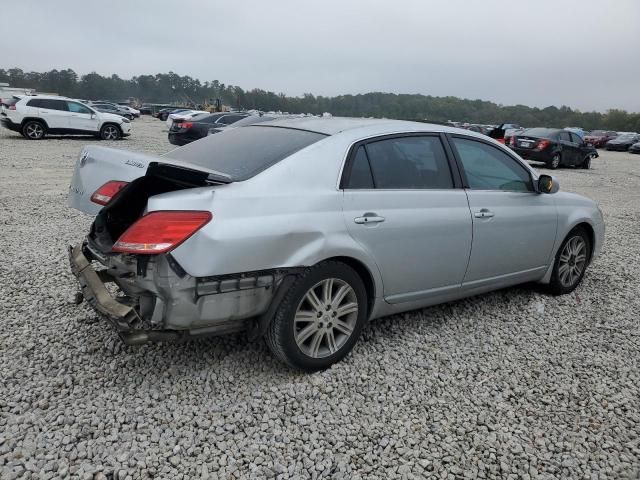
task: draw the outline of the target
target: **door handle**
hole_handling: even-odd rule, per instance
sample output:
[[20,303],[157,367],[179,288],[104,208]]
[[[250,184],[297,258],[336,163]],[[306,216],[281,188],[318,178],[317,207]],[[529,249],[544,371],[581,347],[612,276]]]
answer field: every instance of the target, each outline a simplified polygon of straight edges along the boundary
[[378,216],[374,214],[366,214],[363,216],[354,218],[354,222],[357,224],[380,223],[385,221],[385,218],[381,216]]
[[494,217],[494,213],[489,210],[489,209],[484,208],[479,211],[474,213],[474,217],[479,218],[489,218]]

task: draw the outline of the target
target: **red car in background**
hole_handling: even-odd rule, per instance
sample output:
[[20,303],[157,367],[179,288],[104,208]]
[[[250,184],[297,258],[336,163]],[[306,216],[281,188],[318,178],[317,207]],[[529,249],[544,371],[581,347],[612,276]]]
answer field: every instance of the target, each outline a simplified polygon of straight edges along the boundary
[[618,136],[617,132],[609,131],[598,130],[594,130],[584,137],[584,142],[592,144],[595,148],[600,148],[604,147],[607,142],[617,137]]

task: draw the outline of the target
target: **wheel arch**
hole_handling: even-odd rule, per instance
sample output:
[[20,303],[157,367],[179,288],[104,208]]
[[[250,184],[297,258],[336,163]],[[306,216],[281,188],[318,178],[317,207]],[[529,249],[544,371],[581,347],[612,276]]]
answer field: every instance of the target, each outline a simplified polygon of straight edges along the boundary
[[343,263],[352,268],[363,281],[367,295],[367,317],[372,313],[375,301],[377,289],[373,274],[367,266],[361,261],[355,258],[347,256],[335,256],[324,259],[321,263],[327,261],[334,261]]
[[564,238],[566,238],[571,232],[577,228],[583,228],[587,233],[589,237],[590,244],[589,259],[589,264],[593,256],[594,249],[596,244],[595,231],[592,225],[586,221],[582,221],[572,227]]
[[24,126],[27,122],[31,121],[35,121],[40,123],[44,125],[45,129],[48,130],[49,128],[48,124],[47,124],[46,120],[43,119],[38,117],[24,117],[22,121],[20,125],[21,125],[21,129],[25,127]]
[[547,271],[539,283],[546,284],[550,282],[556,256],[560,247],[571,232],[577,228],[581,227],[587,232],[590,241],[589,264],[593,258],[596,247],[596,234],[593,226],[587,219],[581,219],[569,225],[569,227],[563,233],[558,235],[552,254]]
[[100,127],[99,131],[103,131],[102,130],[105,126],[112,125],[119,129],[121,136],[123,133],[123,131],[120,125],[114,121],[108,120],[109,121],[105,121]]

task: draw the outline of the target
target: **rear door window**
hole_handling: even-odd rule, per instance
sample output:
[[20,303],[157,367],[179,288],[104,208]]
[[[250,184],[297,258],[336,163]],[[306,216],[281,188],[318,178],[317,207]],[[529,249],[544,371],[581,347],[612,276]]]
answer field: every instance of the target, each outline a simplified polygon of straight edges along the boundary
[[559,133],[559,139],[560,141],[571,142],[571,138],[570,137],[569,132],[564,131]]
[[223,133],[209,136],[167,153],[167,157],[211,169],[229,176],[234,181],[242,181],[252,177],[287,157],[304,148],[327,137],[324,133],[288,128],[250,125],[245,127],[235,128]]
[[360,146],[357,150],[350,167],[350,171],[348,175],[348,181],[344,187],[348,189],[373,189],[374,185],[372,173],[364,146]]
[[373,176],[375,188],[380,189],[448,189],[453,188],[453,181],[447,158],[439,136],[410,136],[408,137],[392,138],[373,142],[366,145],[366,151]]
[[67,108],[66,102],[62,100],[50,99],[34,99],[29,101],[28,106],[33,107],[51,110],[68,111]]
[[582,140],[579,135],[576,134],[572,132],[570,132],[570,135],[572,143],[574,143],[578,145],[581,145],[583,141]]

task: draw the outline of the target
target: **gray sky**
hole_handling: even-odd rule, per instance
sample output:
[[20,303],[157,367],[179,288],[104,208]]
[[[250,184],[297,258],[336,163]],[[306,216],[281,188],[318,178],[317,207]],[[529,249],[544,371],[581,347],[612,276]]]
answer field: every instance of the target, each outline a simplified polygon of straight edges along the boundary
[[478,98],[505,104],[523,104],[532,106],[567,105],[584,110],[618,108],[640,112],[640,0],[317,0],[111,0],[107,3],[90,0],[13,0],[1,2],[0,67],[40,71],[70,67],[80,74],[95,71],[127,78],[139,74],[171,71],[201,79],[298,95],[309,92],[320,96],[378,91]]

